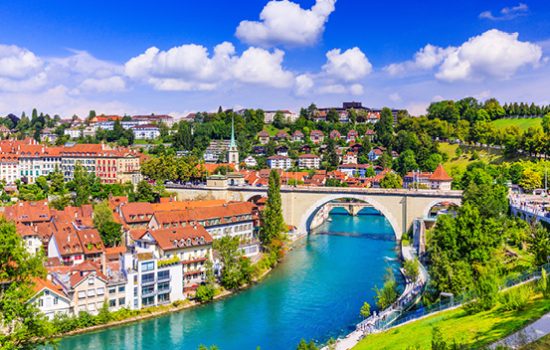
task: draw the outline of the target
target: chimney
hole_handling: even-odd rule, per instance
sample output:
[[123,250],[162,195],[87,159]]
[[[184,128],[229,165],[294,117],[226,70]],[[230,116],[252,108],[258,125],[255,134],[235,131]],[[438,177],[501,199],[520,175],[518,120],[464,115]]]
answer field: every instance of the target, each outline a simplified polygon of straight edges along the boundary
[[106,256],[105,252],[102,252],[101,255],[101,261],[102,273],[105,275],[107,275],[107,265]]

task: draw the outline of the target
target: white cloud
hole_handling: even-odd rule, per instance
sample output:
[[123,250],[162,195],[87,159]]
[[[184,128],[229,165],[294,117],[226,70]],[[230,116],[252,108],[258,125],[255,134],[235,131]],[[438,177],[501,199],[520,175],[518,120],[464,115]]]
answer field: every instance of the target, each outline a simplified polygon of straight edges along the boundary
[[43,61],[30,51],[29,50],[12,45],[0,45],[0,77],[8,79],[22,79],[26,78],[40,70],[43,66]]
[[0,45],[0,91],[10,91],[15,92],[36,90],[41,88],[47,84],[47,77],[44,71],[45,66],[43,60],[38,57],[32,52],[24,48],[12,45]]
[[455,49],[454,47],[443,48],[428,44],[424,48],[420,49],[415,55],[413,60],[391,64],[385,67],[384,70],[393,76],[402,75],[417,71],[428,70],[440,64],[451,51]]
[[335,10],[335,4],[336,0],[317,0],[311,9],[302,9],[299,4],[287,0],[279,1],[271,0],[265,6],[260,14],[260,21],[241,21],[236,30],[236,36],[242,41],[251,45],[264,46],[275,46],[279,45],[300,46],[306,46],[311,45],[317,42],[324,30],[325,24],[328,20],[329,15]]
[[478,18],[491,20],[495,21],[510,20],[520,16],[526,15],[529,9],[527,5],[523,3],[519,3],[518,5],[511,7],[505,7],[500,10],[500,14],[493,15],[492,11],[485,11],[481,13]]
[[322,67],[323,71],[328,75],[345,81],[354,81],[362,79],[372,71],[372,66],[365,54],[359,49],[359,48],[355,47],[345,51],[342,53],[340,49],[335,49],[331,50],[326,53],[327,60],[326,64]]
[[361,95],[364,93],[364,89],[362,85],[360,84],[352,84],[349,88],[350,93],[357,96]]
[[292,73],[283,69],[282,64],[284,56],[284,52],[276,49],[273,53],[263,49],[252,47],[244,51],[240,58],[236,59],[232,69],[233,76],[240,82],[261,84],[281,88],[292,85],[294,77]]
[[80,88],[85,91],[100,92],[113,92],[124,91],[126,87],[126,84],[123,78],[119,76],[112,76],[112,77],[96,79],[94,78],[90,78],[86,79],[81,83]]
[[295,79],[295,91],[296,95],[301,96],[308,94],[314,86],[315,84],[313,78],[308,74],[300,74],[302,75],[298,75]]
[[260,84],[275,87],[289,87],[293,81],[293,74],[282,67],[284,52],[280,50],[269,51],[264,49],[252,47],[243,52],[241,56],[236,55],[234,45],[228,42],[215,46],[213,55],[210,55],[206,47],[194,44],[190,44],[172,48],[167,51],[162,51],[155,47],[147,49],[144,53],[129,60],[125,65],[125,71],[128,77],[149,83],[157,90],[187,91],[194,90],[215,90],[221,82],[233,80],[238,82]]
[[340,84],[329,84],[331,85],[327,85],[319,87],[317,91],[321,94],[343,94],[347,93],[347,89],[344,85]]
[[441,65],[435,76],[439,79],[447,81],[482,79],[486,77],[501,79],[507,79],[511,77],[521,68],[527,66],[535,67],[541,62],[542,54],[542,48],[529,42],[523,42],[518,40],[519,33],[507,33],[494,29],[470,39],[447,56]]
[[435,77],[440,80],[450,82],[465,80],[483,80],[489,78],[502,80],[511,78],[519,69],[526,67],[536,67],[543,63],[542,49],[539,45],[524,41],[519,41],[519,33],[508,33],[493,29],[480,35],[473,37],[458,47],[450,46],[446,48],[439,47],[428,44],[416,53],[413,60],[388,65],[383,69],[390,75],[404,75],[416,72],[436,69]]
[[389,97],[390,101],[395,102],[401,102],[402,100],[402,99],[399,93],[393,93],[389,95]]

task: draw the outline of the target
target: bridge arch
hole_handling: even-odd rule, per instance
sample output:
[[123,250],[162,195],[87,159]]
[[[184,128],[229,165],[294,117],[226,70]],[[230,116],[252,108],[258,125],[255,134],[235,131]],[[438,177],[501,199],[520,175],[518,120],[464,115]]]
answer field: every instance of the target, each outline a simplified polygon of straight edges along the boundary
[[396,239],[400,240],[402,233],[402,228],[398,219],[394,216],[390,210],[376,200],[368,196],[360,195],[339,193],[341,194],[329,194],[317,200],[309,205],[307,210],[301,215],[299,227],[299,232],[309,232],[311,221],[318,211],[329,202],[340,199],[353,199],[370,204],[386,218],[390,224],[394,232]]
[[436,199],[432,201],[424,208],[423,213],[423,218],[428,218],[431,211],[433,207],[437,206],[439,204],[448,203],[457,207],[461,205],[461,200],[459,199],[453,199],[449,198],[451,199]]

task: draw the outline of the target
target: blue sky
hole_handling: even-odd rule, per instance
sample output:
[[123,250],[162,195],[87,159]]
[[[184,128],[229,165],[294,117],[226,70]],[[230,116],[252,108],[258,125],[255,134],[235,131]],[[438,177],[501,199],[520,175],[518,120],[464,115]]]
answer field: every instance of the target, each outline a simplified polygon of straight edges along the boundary
[[494,96],[504,101],[519,100],[550,103],[547,86],[550,75],[550,4],[546,1],[353,1],[349,0],[269,1],[265,0],[217,1],[208,0],[196,1],[28,1],[0,2],[0,113],[28,111],[34,107],[52,114],[84,114],[90,109],[105,113],[171,113],[178,116],[197,110],[215,110],[220,104],[228,108],[241,107],[298,109],[312,102],[322,106],[336,105],[345,100],[357,100],[374,107],[389,106],[409,109],[412,113],[421,113],[430,102],[445,98],[477,97],[483,99]]

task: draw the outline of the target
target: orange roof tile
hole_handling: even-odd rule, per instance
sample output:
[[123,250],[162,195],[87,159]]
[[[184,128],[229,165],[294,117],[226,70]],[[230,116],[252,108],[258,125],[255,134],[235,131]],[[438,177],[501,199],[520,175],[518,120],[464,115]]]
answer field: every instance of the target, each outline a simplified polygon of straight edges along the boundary
[[449,176],[441,164],[440,163],[430,178],[430,181],[450,181],[454,180]]

